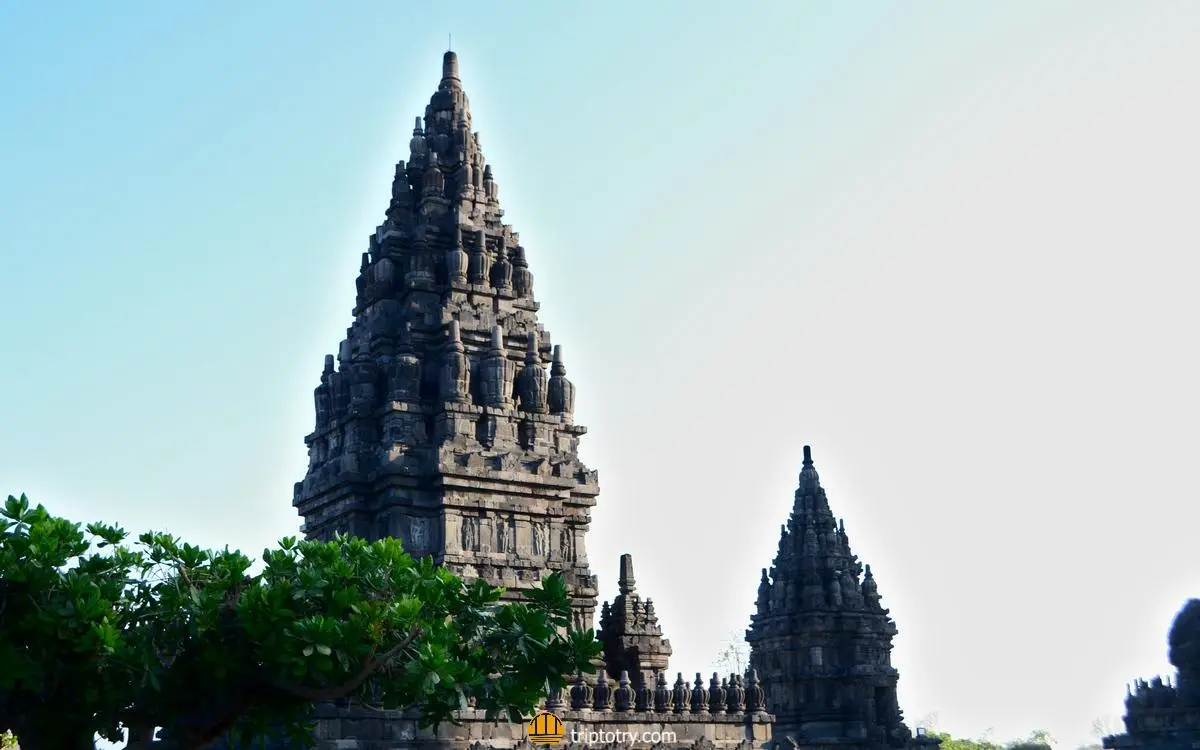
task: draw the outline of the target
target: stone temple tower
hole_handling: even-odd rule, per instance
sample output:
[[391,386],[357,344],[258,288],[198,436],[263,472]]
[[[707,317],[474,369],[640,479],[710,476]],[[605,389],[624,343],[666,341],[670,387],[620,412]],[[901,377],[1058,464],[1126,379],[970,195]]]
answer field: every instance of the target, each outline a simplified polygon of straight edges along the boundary
[[807,446],[792,512],[782,533],[771,573],[763,569],[756,610],[746,637],[751,647],[750,664],[761,676],[768,706],[777,719],[772,732],[776,738],[792,737],[805,748],[876,749],[926,744],[925,738],[911,738],[897,701],[898,672],[890,663],[893,636],[898,632],[882,603],[869,565],[864,568],[852,552],[843,524],[833,516]]
[[457,55],[445,53],[440,84],[414,129],[409,159],[398,163],[386,218],[369,239],[358,276],[354,319],[336,356],[327,356],[315,395],[316,427],[306,439],[311,460],[306,477],[295,486],[294,502],[309,537],[324,538],[341,531],[369,539],[394,536],[414,555],[430,557],[466,578],[483,578],[516,599],[550,570],[564,573],[573,595],[576,627],[593,628],[597,581],[590,571],[584,541],[598,490],[597,475],[581,463],[576,450],[585,429],[572,421],[575,388],[567,378],[562,351],[538,322],[532,272],[517,233],[504,222],[492,167],[486,163],[460,80]]

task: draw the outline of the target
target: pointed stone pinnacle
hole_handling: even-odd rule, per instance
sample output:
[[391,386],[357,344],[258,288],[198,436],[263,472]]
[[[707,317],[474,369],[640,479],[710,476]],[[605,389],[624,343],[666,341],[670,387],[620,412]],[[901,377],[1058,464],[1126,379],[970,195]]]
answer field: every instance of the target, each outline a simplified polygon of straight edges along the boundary
[[526,363],[533,364],[539,362],[538,343],[538,336],[536,331],[530,331],[528,338],[526,357],[525,359]]
[[620,559],[619,577],[618,584],[620,594],[633,594],[636,589],[636,583],[634,575],[632,558],[632,554],[623,554]]

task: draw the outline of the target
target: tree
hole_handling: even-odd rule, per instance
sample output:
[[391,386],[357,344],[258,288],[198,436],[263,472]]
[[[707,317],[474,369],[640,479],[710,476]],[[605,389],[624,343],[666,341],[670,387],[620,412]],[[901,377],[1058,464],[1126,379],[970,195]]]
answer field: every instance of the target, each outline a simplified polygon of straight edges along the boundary
[[1092,723],[1092,735],[1097,741],[1098,746],[1104,738],[1110,736],[1123,734],[1125,732],[1124,723],[1121,718],[1110,715],[1096,718]]
[[1042,730],[1035,730],[1025,739],[1007,744],[1007,750],[1052,750],[1055,741],[1048,731]]
[[991,730],[986,731],[984,736],[976,739],[953,738],[949,733],[936,731],[937,723],[937,714],[929,714],[922,721],[922,725],[926,727],[928,736],[941,740],[940,750],[1052,750],[1055,741],[1050,734],[1043,730],[1034,730],[1027,739],[1010,742],[1003,745],[991,740]]
[[163,533],[146,533],[130,544],[124,529],[103,523],[81,525],[53,516],[24,497],[9,497],[0,517],[0,726],[11,726],[24,750],[84,750],[96,734],[117,742],[128,728],[131,741],[147,739],[161,726],[169,750],[193,750],[222,735],[253,736],[272,730],[303,737],[314,702],[348,699],[387,708],[418,707],[427,726],[446,721],[470,700],[491,717],[518,720],[570,674],[587,668],[601,650],[591,632],[570,631],[570,599],[562,577],[550,576],[521,603],[500,604],[501,591],[478,581],[470,585],[427,559],[413,560],[393,538],[373,542],[342,536],[328,542],[285,540],[263,554],[263,571],[251,576],[252,561],[240,552],[203,550]]
[[749,647],[744,638],[743,632],[733,631],[729,635],[727,641],[715,659],[714,663],[721,672],[744,675],[749,667]]
[[949,733],[942,732],[928,731],[928,736],[942,741],[938,750],[1003,750],[1002,746],[985,739],[970,740],[970,739],[953,738]]

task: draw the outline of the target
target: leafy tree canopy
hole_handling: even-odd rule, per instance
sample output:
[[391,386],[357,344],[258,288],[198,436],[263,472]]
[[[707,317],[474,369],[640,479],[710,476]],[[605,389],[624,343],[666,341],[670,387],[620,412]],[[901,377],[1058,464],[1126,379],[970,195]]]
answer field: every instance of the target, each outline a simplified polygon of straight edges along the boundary
[[161,726],[172,750],[195,749],[226,733],[247,737],[280,730],[298,738],[306,735],[313,703],[346,698],[389,708],[418,707],[426,725],[453,720],[453,712],[472,703],[494,718],[520,719],[571,673],[588,668],[601,649],[591,632],[571,631],[569,594],[561,576],[551,576],[522,603],[500,603],[501,591],[478,581],[468,584],[427,559],[413,560],[393,538],[372,542],[341,536],[330,542],[286,540],[264,553],[262,572],[251,575],[252,561],[240,552],[203,550],[163,533],[146,533],[131,542],[122,528],[98,522],[83,526],[53,515],[22,497],[9,497],[0,515],[0,727],[11,726],[24,750],[91,748],[95,734],[119,742],[124,728],[142,740]]
[[1054,740],[1047,731],[1038,730],[1031,733],[1027,739],[1001,744],[988,739],[964,739],[952,737],[949,733],[930,731],[928,736],[941,740],[940,750],[1052,750]]

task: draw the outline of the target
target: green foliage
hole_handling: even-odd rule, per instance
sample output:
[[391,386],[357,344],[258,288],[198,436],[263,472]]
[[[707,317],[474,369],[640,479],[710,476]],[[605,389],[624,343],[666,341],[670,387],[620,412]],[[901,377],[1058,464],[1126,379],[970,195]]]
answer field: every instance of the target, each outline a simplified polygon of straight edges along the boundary
[[1038,730],[1031,733],[1028,739],[1001,744],[983,738],[973,740],[969,739],[953,738],[950,734],[930,731],[929,736],[941,740],[940,750],[1052,750],[1054,740],[1047,731]]
[[591,632],[569,631],[570,602],[563,578],[551,576],[521,604],[500,604],[501,591],[478,581],[469,585],[427,559],[413,560],[393,538],[372,542],[342,536],[330,542],[285,540],[264,554],[262,573],[250,576],[252,561],[240,552],[203,550],[163,533],[149,533],[128,544],[125,530],[102,523],[81,527],[21,498],[9,497],[0,517],[0,726],[11,726],[25,749],[89,747],[95,732],[117,742],[123,727],[144,732],[162,726],[173,748],[195,748],[229,731],[245,736],[283,727],[291,736],[304,736],[313,702],[348,698],[389,708],[418,706],[427,725],[446,721],[470,699],[492,716],[520,719],[569,674],[586,668],[601,649]]
[[16,738],[9,730],[3,733],[0,733],[0,750],[10,750],[17,747]]
[[1036,730],[1031,733],[1027,739],[1011,743],[1007,746],[1007,750],[1052,750],[1053,746],[1056,743],[1050,733],[1044,730]]
[[968,739],[954,738],[947,733],[931,732],[930,731],[929,736],[941,740],[940,750],[1004,750],[1003,746],[984,739],[972,740]]

